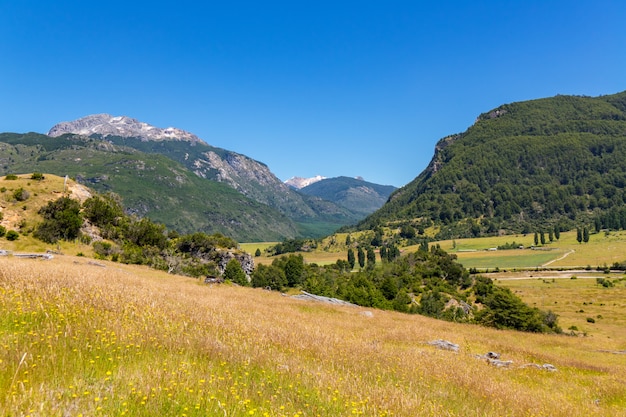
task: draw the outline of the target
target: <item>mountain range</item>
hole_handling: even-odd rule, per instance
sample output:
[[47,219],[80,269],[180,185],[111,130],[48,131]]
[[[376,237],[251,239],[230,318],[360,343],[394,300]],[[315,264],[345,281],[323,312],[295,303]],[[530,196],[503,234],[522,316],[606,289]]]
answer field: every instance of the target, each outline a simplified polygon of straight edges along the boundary
[[595,229],[626,227],[626,91],[622,93],[597,97],[563,95],[502,105],[480,115],[467,131],[442,138],[437,144],[430,164],[412,181],[400,189],[372,184],[358,178],[293,178],[284,183],[273,174],[267,165],[241,154],[211,146],[194,135],[176,128],[160,129],[124,116],[95,115],[54,126],[47,135],[0,133],[0,174],[40,171],[63,176],[67,174],[100,192],[112,191],[120,195],[130,212],[153,219],[182,232],[199,231],[223,233],[240,241],[277,240],[296,237],[326,236],[341,226],[345,230],[380,230],[384,226],[393,233],[412,234],[410,230],[429,231],[429,235],[438,239],[552,230],[594,225]]
[[[209,145],[193,134],[177,128],[158,128],[128,117],[99,114],[54,125],[46,135],[32,133],[22,134],[8,133],[0,134],[0,172],[6,174],[38,171],[61,175],[69,175],[100,192],[113,191],[121,196],[130,213],[148,217],[180,232],[202,231],[224,233],[241,241],[276,240],[297,237],[314,237],[326,235],[341,226],[354,223],[364,217],[363,211],[341,205],[341,200],[335,202],[321,198],[313,193],[300,193],[279,180],[266,165],[244,155]],[[368,200],[365,205],[375,207]]]

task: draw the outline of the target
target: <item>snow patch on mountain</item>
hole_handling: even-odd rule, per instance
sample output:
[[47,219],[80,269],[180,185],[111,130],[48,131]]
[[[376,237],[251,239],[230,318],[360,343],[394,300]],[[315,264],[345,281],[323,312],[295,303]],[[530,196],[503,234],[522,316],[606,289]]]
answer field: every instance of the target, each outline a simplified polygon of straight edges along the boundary
[[284,180],[285,184],[291,187],[296,189],[300,189],[317,182],[328,178],[318,175],[317,176],[310,178],[297,177],[295,176],[285,181]]

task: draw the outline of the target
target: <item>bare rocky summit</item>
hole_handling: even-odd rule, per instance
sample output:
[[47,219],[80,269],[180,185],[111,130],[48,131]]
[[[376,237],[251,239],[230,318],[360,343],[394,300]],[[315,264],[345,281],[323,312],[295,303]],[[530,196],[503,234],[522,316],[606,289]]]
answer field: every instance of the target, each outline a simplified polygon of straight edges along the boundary
[[68,133],[77,134],[86,136],[99,135],[103,137],[111,136],[128,137],[136,137],[146,141],[161,141],[165,140],[184,141],[193,143],[204,142],[194,134],[173,127],[163,128],[159,128],[126,116],[113,116],[105,113],[101,114],[90,115],[70,122],[61,122],[52,127],[48,133],[48,136],[56,137]]

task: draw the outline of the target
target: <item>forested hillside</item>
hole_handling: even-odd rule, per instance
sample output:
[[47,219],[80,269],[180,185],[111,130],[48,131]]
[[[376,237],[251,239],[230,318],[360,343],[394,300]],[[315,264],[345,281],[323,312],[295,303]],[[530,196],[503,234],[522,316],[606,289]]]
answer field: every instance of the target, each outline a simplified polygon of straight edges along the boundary
[[559,227],[565,230],[580,224],[590,224],[599,219],[605,219],[626,201],[626,91],[615,95],[596,97],[562,96],[504,105],[480,115],[475,123],[464,133],[447,137],[438,142],[432,162],[416,179],[393,194],[388,204],[359,224],[358,229],[370,229],[387,224],[410,223],[421,227],[438,226],[439,237],[475,236],[503,232],[522,232]]

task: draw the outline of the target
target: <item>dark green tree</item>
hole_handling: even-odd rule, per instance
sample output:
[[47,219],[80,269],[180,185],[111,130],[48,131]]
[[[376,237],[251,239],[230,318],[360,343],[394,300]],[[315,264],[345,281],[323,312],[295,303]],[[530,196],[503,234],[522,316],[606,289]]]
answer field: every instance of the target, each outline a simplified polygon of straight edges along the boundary
[[257,248],[255,252],[255,257],[257,257],[261,256],[261,252],[259,248]]
[[576,240],[578,241],[579,245],[582,241],[583,240],[582,231],[580,227],[578,227],[577,230],[577,235]]
[[534,243],[536,247],[539,243],[538,233],[536,231],[534,234]]
[[35,237],[47,243],[54,243],[61,239],[66,240],[73,240],[79,236],[82,223],[82,219],[80,211],[80,203],[76,200],[66,197],[62,197],[56,200],[51,201],[37,212],[42,215],[44,219],[42,223],[38,225],[34,233]]
[[558,241],[560,238],[560,229],[558,225],[555,225],[554,228],[554,236]]
[[353,269],[355,265],[355,257],[354,252],[352,248],[349,248],[347,254],[347,260],[350,266],[350,269]]
[[388,260],[387,255],[387,249],[384,245],[380,247],[380,256],[382,261],[386,261]]
[[361,268],[363,268],[365,265],[365,253],[361,247],[358,247],[357,253],[358,263]]
[[369,268],[373,268],[376,262],[376,255],[374,250],[373,247],[369,247],[367,250],[367,265]]
[[284,271],[280,268],[274,265],[266,265],[260,264],[255,269],[251,276],[252,280],[252,286],[254,287],[269,288],[273,290],[280,291],[287,286],[288,283]]
[[241,265],[238,260],[234,258],[229,260],[224,270],[223,276],[225,280],[229,280],[234,283],[244,286],[248,286],[249,283]]
[[587,228],[586,225],[583,229],[583,235],[582,239],[584,243],[586,243],[588,242],[590,237],[589,232],[588,226]]
[[545,245],[546,241],[545,234],[542,230],[540,233],[540,239],[541,245]]

